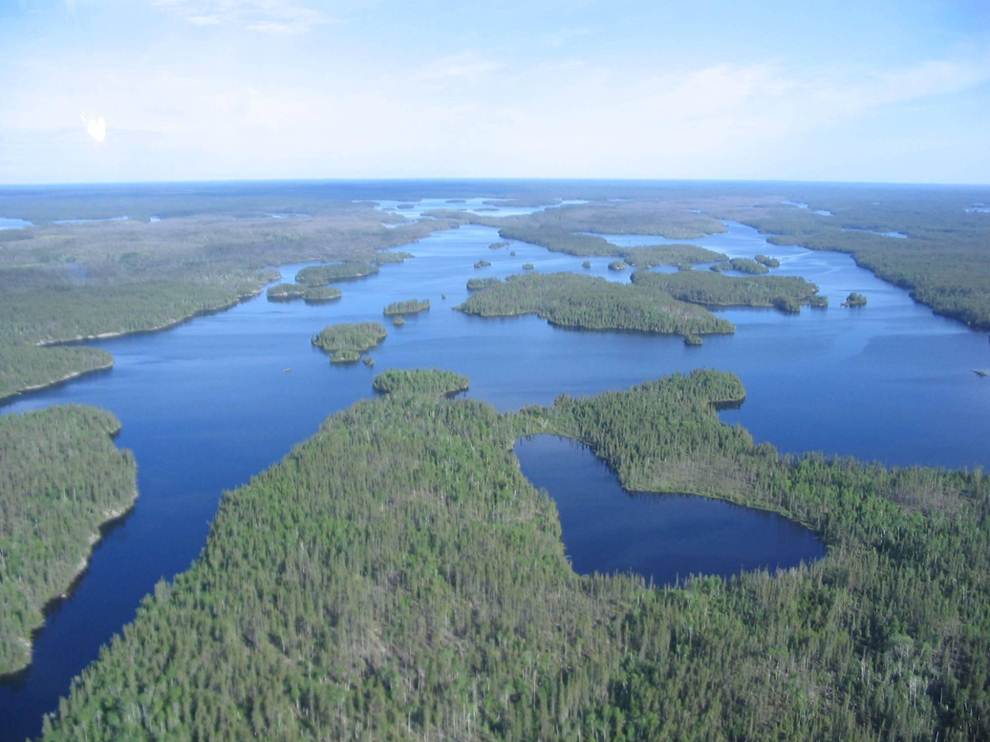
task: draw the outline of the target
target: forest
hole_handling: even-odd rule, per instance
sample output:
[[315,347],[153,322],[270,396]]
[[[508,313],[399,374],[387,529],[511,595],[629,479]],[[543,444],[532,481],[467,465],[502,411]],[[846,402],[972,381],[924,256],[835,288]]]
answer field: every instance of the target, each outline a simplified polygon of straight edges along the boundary
[[467,390],[470,382],[467,377],[453,372],[439,369],[418,370],[390,369],[375,377],[372,388],[378,393],[397,395],[410,394],[449,397]]
[[423,300],[414,299],[410,300],[399,301],[388,304],[384,309],[382,313],[386,316],[407,315],[421,313],[430,309],[430,302],[427,298]]
[[635,285],[665,291],[679,300],[708,306],[785,307],[799,307],[804,304],[819,307],[827,305],[827,298],[819,295],[817,286],[800,277],[780,276],[749,276],[733,277],[709,271],[685,271],[669,274],[640,271],[633,274],[632,280]]
[[[439,399],[434,393],[385,395],[336,414],[283,461],[224,498],[203,554],[189,570],[145,600],[135,620],[82,675],[45,728],[46,740],[156,737],[379,738],[755,739],[980,739],[990,734],[990,483],[979,472],[884,468],[848,460],[786,456],[717,419],[716,406],[740,402],[746,393],[736,376],[700,370],[588,399],[559,398],[553,406],[503,415],[477,401]],[[585,442],[615,469],[627,489],[698,494],[780,512],[815,529],[829,545],[826,559],[774,574],[758,570],[728,580],[697,576],[674,588],[652,589],[632,575],[575,575],[566,560],[554,503],[525,480],[511,449],[517,437],[540,432],[567,435]]]
[[340,323],[327,326],[312,338],[312,344],[331,355],[332,363],[349,363],[358,361],[363,353],[378,345],[385,340],[387,333],[384,327],[378,322],[364,322],[362,323]]
[[646,285],[613,283],[600,278],[567,273],[517,275],[472,293],[466,301],[456,308],[465,313],[485,317],[495,317],[534,314],[558,326],[592,330],[630,330],[649,333],[694,336],[709,334],[731,334],[735,327],[726,320],[717,317],[703,307],[678,300],[665,291]]
[[127,512],[137,495],[135,461],[129,452],[118,450],[111,439],[121,425],[112,414],[95,408],[72,405],[54,407],[22,414],[0,416],[0,606],[0,676],[25,668],[31,661],[31,634],[43,624],[45,604],[68,590],[86,562],[101,525]]

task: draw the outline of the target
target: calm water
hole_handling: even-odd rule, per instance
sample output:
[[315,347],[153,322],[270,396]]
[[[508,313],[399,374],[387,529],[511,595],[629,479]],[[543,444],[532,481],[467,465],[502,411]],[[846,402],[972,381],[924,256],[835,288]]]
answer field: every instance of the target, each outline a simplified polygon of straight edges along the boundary
[[[551,401],[559,393],[582,395],[623,388],[676,371],[708,366],[739,373],[750,395],[741,409],[721,414],[788,452],[816,449],[897,464],[990,465],[990,379],[979,379],[971,369],[990,367],[988,339],[913,303],[905,292],[879,281],[843,255],[768,245],[754,230],[732,223],[728,232],[698,242],[736,257],[766,253],[782,260],[781,275],[802,275],[819,284],[833,307],[788,316],[772,310],[731,310],[720,313],[738,325],[737,335],[706,339],[702,348],[686,348],[681,340],[628,333],[595,333],[555,329],[536,317],[480,320],[450,310],[467,296],[465,282],[474,275],[513,275],[528,261],[542,272],[570,270],[627,282],[628,275],[607,271],[608,258],[593,258],[590,272],[581,269],[581,259],[518,243],[496,252],[487,247],[498,239],[496,230],[474,226],[443,232],[404,248],[416,256],[403,264],[385,266],[377,276],[343,285],[344,298],[335,304],[269,303],[262,295],[221,314],[202,317],[168,331],[92,343],[115,355],[115,369],[22,398],[3,409],[9,413],[66,402],[94,404],[112,410],[124,423],[118,444],[135,451],[141,493],[135,510],[96,547],[89,570],[70,599],[58,605],[36,639],[33,665],[23,676],[0,687],[1,736],[14,739],[38,732],[42,714],[53,709],[73,678],[129,619],[156,581],[185,569],[203,546],[220,494],[280,459],[295,444],[315,432],[322,418],[370,394],[371,378],[385,368],[445,367],[471,377],[471,395],[506,409]],[[430,298],[432,310],[390,330],[388,340],[372,353],[376,368],[333,366],[309,344],[311,336],[329,322],[379,319],[386,303],[407,298]],[[866,294],[870,305],[859,311],[837,307],[852,289]],[[625,237],[616,242],[660,243],[659,237]],[[473,262],[485,258],[493,267],[475,272]],[[706,569],[700,561],[680,573]],[[298,265],[282,269],[290,279]]]
[[520,440],[514,448],[523,472],[533,485],[548,491],[559,511],[565,548],[574,569],[578,574],[629,572],[637,573],[654,585],[672,585],[692,574],[702,573],[727,577],[742,571],[765,568],[773,571],[816,560],[826,555],[824,545],[811,530],[776,514],[697,496],[629,492],[620,485],[616,474],[584,444],[556,436],[540,435]]

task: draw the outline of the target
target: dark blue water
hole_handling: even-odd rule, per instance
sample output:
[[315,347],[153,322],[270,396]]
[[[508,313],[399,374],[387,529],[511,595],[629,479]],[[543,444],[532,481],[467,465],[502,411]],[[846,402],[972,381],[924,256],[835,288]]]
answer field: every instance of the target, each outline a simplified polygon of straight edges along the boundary
[[[771,310],[729,310],[721,313],[739,326],[736,335],[706,339],[702,348],[686,348],[680,339],[633,334],[568,331],[551,327],[538,318],[480,319],[450,310],[467,296],[465,282],[472,276],[517,274],[527,261],[543,272],[570,270],[627,282],[629,276],[608,271],[606,258],[593,258],[591,271],[581,269],[581,259],[518,243],[497,252],[487,248],[499,238],[493,228],[469,227],[439,233],[403,249],[417,256],[367,279],[343,284],[343,299],[335,304],[269,303],[262,295],[223,313],[201,317],[168,331],[92,343],[114,355],[115,369],[24,397],[4,409],[11,413],[66,402],[94,404],[112,410],[124,423],[118,444],[134,451],[139,469],[140,497],[132,514],[96,547],[90,568],[71,597],[57,608],[36,638],[33,666],[21,677],[0,687],[1,737],[18,738],[38,731],[42,714],[55,708],[73,676],[96,657],[100,646],[132,618],[140,600],[159,581],[185,569],[202,547],[222,490],[241,485],[313,433],[326,416],[368,395],[373,374],[389,368],[445,367],[471,377],[471,395],[506,409],[552,401],[557,394],[588,395],[703,366],[739,373],[749,392],[745,406],[721,415],[787,451],[822,450],[895,464],[990,465],[990,379],[979,379],[971,369],[990,367],[988,339],[913,302],[903,291],[881,282],[843,255],[768,245],[753,229],[731,224],[729,232],[699,242],[734,256],[771,255],[783,261],[778,274],[808,276],[830,297],[833,308],[790,316]],[[432,309],[389,331],[389,338],[372,353],[377,367],[335,366],[309,344],[311,336],[329,322],[379,319],[386,303],[409,298],[430,298]],[[858,312],[837,307],[852,289],[866,294],[870,305]],[[491,260],[492,268],[473,270],[478,259]],[[282,270],[290,279],[296,267]]]
[[812,531],[779,515],[699,496],[629,492],[620,485],[617,475],[584,444],[558,436],[540,435],[519,440],[514,448],[523,472],[533,485],[546,490],[558,506],[565,549],[574,570],[579,574],[631,572],[641,576],[650,584],[669,587],[690,576],[700,574],[728,577],[752,569],[782,570],[822,558],[826,547]]

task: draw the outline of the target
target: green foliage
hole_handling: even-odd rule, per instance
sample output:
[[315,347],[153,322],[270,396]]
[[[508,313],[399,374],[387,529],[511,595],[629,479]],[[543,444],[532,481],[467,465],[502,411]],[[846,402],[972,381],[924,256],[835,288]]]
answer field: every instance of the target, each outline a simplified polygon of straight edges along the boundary
[[735,330],[731,323],[716,317],[705,308],[677,300],[668,293],[646,285],[620,285],[600,278],[567,273],[540,275],[518,275],[471,295],[458,309],[467,313],[485,317],[536,314],[555,325],[592,330],[631,330],[660,334],[698,335],[731,333]]
[[490,261],[484,260],[479,260],[475,262],[473,267],[477,270],[489,267],[492,265]]
[[390,316],[416,314],[430,309],[430,303],[428,299],[418,300],[409,300],[390,303],[383,311],[384,316]]
[[760,274],[766,274],[769,268],[764,264],[755,260],[747,258],[733,258],[728,261],[729,268],[738,272],[757,275]]
[[707,271],[681,271],[677,273],[667,274],[640,271],[633,274],[632,280],[635,285],[667,292],[678,300],[710,306],[778,307],[787,311],[798,311],[800,306],[815,301],[818,297],[816,285],[798,277],[770,276],[748,277],[733,277]]
[[776,268],[780,266],[780,262],[778,259],[767,256],[768,255],[759,254],[754,257],[755,261],[769,268]]
[[370,261],[345,261],[334,264],[307,267],[300,270],[297,274],[295,279],[297,283],[307,287],[317,287],[340,281],[363,278],[378,273],[378,265]]
[[342,292],[339,288],[332,286],[322,286],[320,287],[309,287],[305,289],[302,295],[305,302],[309,304],[318,304],[327,303],[339,300],[342,296]]
[[467,281],[466,288],[470,291],[477,291],[492,287],[501,282],[500,279],[492,277],[485,278],[472,278]]
[[381,393],[397,395],[404,394],[416,394],[432,396],[450,396],[465,391],[469,388],[469,381],[467,377],[450,371],[434,369],[426,370],[405,370],[391,369],[375,377],[373,384],[374,390]]
[[648,246],[623,249],[619,253],[626,263],[638,269],[647,269],[662,265],[670,265],[677,266],[722,261],[727,259],[724,254],[693,245],[687,244]]
[[283,283],[279,283],[268,288],[266,294],[268,301],[291,301],[302,298],[307,289],[303,286],[298,284]]
[[620,260],[611,261],[608,265],[609,270],[618,272],[626,270],[628,266],[626,263]]
[[358,361],[362,353],[374,347],[383,342],[387,335],[385,328],[378,322],[366,322],[364,323],[341,323],[327,326],[319,333],[313,337],[312,343],[331,355],[331,361],[335,363],[348,363]]
[[853,308],[858,308],[866,306],[867,302],[867,297],[861,293],[853,291],[848,295],[842,306]]
[[[224,498],[203,555],[172,586],[161,584],[130,625],[82,675],[45,729],[46,739],[176,738],[833,739],[983,739],[990,733],[990,485],[980,474],[923,469],[892,470],[817,456],[787,457],[718,421],[713,405],[741,401],[745,390],[731,374],[696,372],[589,399],[560,398],[552,408],[531,408],[506,417],[475,401],[450,401],[417,394],[379,397],[331,417],[316,435],[279,464]],[[830,546],[825,560],[776,574],[754,571],[730,580],[697,578],[676,589],[650,589],[633,576],[576,576],[566,562],[554,503],[526,483],[510,450],[515,437],[540,432],[568,435],[584,441],[609,463],[629,489],[697,493],[782,512],[818,530]]]
[[121,424],[109,413],[91,407],[61,406],[19,415],[0,415],[0,607],[0,674],[10,673],[29,665],[31,653],[30,634],[44,623],[43,606],[67,590],[84,566],[100,525],[126,512],[136,496],[136,468],[130,452],[117,450],[111,439]]

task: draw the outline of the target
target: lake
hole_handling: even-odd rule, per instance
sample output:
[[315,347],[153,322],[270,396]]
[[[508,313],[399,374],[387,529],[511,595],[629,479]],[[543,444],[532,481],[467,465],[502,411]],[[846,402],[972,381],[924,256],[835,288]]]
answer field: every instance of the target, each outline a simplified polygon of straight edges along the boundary
[[538,435],[519,440],[514,449],[522,471],[534,486],[547,490],[558,508],[566,552],[574,570],[580,574],[629,572],[637,574],[654,586],[672,586],[697,573],[727,577],[753,569],[781,570],[824,557],[826,547],[812,531],[780,515],[699,496],[629,492],[622,487],[615,472],[583,443],[552,435]]
[[[706,338],[703,347],[687,348],[679,337],[562,330],[534,317],[483,320],[451,310],[468,296],[464,283],[473,276],[511,276],[529,261],[540,272],[567,270],[628,282],[628,275],[607,270],[608,258],[591,258],[592,269],[582,270],[582,259],[518,242],[498,251],[488,247],[499,239],[495,229],[475,226],[441,232],[402,249],[416,256],[364,280],[342,283],[343,299],[330,305],[267,302],[263,294],[222,313],[200,317],[167,331],[93,342],[115,356],[114,369],[16,399],[2,409],[9,413],[72,401],[111,409],[124,423],[117,444],[136,453],[140,497],[133,512],[96,546],[89,569],[69,598],[58,604],[36,638],[33,664],[25,673],[0,686],[0,716],[5,722],[2,736],[18,738],[38,732],[42,714],[53,709],[75,675],[97,656],[100,646],[133,617],[139,602],[159,581],[185,569],[202,548],[222,491],[241,485],[315,432],[324,417],[370,395],[373,375],[388,368],[443,367],[471,377],[470,395],[508,411],[532,403],[549,404],[557,394],[588,395],[703,366],[734,372],[742,378],[749,396],[740,409],[721,412],[722,420],[745,425],[759,441],[769,441],[786,451],[820,450],[893,464],[990,465],[990,379],[980,379],[971,370],[990,366],[988,338],[913,302],[904,291],[880,281],[845,255],[770,245],[754,230],[731,222],[726,233],[695,241],[736,258],[765,253],[782,261],[774,274],[803,276],[819,285],[832,304],[826,312],[804,309],[798,317],[771,310],[721,310],[738,327],[736,335]],[[377,366],[332,366],[309,338],[330,322],[379,320],[386,303],[413,298],[430,299],[432,309],[389,331],[388,340],[370,353]],[[862,310],[841,309],[838,304],[852,290],[864,292],[870,304]],[[658,237],[609,237],[630,244],[663,243]],[[708,569],[700,561],[677,566],[678,574]],[[444,201],[444,208],[483,207],[468,198],[463,205]],[[291,279],[300,266],[284,266],[283,279]],[[479,259],[491,260],[491,268],[473,269]]]

